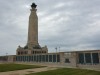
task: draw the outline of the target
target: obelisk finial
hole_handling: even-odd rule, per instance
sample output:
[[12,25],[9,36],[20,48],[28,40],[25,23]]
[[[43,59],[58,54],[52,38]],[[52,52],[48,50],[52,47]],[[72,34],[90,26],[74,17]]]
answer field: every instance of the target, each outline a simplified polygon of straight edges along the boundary
[[32,3],[31,8],[36,8],[38,6],[34,3]]

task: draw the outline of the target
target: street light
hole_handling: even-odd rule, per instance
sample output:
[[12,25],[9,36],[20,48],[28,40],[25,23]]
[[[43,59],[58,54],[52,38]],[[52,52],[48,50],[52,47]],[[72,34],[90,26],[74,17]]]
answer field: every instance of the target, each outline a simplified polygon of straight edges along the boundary
[[57,52],[57,47],[55,48],[56,50],[56,54]]

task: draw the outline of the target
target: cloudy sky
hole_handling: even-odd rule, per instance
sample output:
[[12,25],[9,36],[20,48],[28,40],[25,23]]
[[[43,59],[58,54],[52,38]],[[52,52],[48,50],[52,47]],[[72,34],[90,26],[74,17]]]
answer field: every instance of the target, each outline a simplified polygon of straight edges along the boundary
[[18,45],[25,46],[27,42],[28,23],[28,19],[30,12],[30,6],[32,2],[34,2],[38,5],[37,10],[38,8],[37,12],[39,19],[39,42],[41,46],[47,45],[49,50],[49,52],[55,52],[55,47],[58,47],[58,51],[60,46],[60,51],[67,51],[72,50],[70,51],[77,50],[82,50],[87,49],[85,50],[92,49],[100,49],[100,0],[0,0],[0,55],[6,55],[6,53],[11,54],[16,54],[16,50],[18,46]]

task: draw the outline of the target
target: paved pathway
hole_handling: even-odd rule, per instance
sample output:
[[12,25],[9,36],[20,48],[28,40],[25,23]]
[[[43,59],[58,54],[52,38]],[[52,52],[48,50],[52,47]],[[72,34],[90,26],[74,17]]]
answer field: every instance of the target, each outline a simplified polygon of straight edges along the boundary
[[42,68],[38,68],[32,69],[20,70],[14,71],[4,72],[0,72],[0,75],[23,75],[33,73],[44,71],[53,70],[57,69],[58,68],[50,67],[44,67]]

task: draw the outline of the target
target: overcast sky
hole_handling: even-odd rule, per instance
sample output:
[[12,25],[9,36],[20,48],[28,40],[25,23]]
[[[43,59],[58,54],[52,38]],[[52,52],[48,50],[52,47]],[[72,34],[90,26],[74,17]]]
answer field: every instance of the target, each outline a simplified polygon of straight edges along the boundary
[[28,24],[28,20],[30,12],[30,6],[34,1],[37,5],[37,12],[39,20],[39,44],[42,46],[47,45],[49,50],[49,52],[55,52],[55,47],[60,47],[60,51],[67,51],[72,50],[70,51],[77,50],[81,50],[96,49],[100,49],[100,0],[0,0],[0,55],[6,55],[6,53],[11,54],[16,54],[16,50],[18,46],[19,45],[23,47],[26,45],[27,41]]

